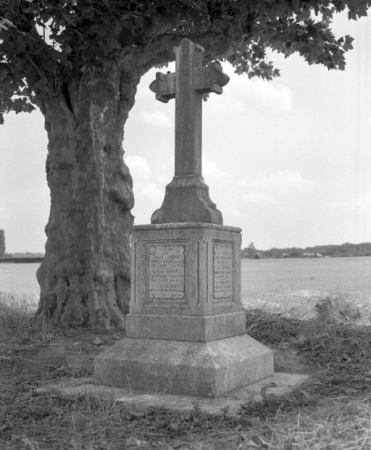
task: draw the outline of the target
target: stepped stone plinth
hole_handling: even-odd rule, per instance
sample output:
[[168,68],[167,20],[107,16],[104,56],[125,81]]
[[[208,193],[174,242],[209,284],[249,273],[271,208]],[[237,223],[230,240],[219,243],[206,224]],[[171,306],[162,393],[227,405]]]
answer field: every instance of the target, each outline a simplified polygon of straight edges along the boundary
[[208,397],[216,397],[233,390],[271,376],[273,372],[273,352],[246,334],[245,313],[242,308],[240,290],[240,229],[207,223],[178,223],[174,224],[148,225],[134,227],[132,238],[132,299],[127,320],[127,337],[97,357],[95,363],[95,383],[127,388]]

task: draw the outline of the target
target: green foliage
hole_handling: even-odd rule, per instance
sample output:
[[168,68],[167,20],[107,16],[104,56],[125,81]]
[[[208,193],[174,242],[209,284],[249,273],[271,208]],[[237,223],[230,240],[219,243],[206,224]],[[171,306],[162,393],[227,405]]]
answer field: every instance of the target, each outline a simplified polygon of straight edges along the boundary
[[288,56],[296,52],[310,64],[321,64],[330,69],[344,69],[345,64],[344,53],[352,48],[352,38],[348,36],[337,39],[331,31],[331,20],[334,14],[348,8],[349,19],[356,19],[367,14],[371,0],[324,0],[320,2],[312,0],[244,0],[162,0],[150,1],[116,0],[1,0],[0,8],[0,122],[3,123],[3,113],[10,111],[31,111],[35,104],[40,106],[44,98],[58,95],[72,80],[78,81],[86,71],[91,71],[109,61],[118,64],[122,71],[136,70],[143,73],[153,66],[164,64],[174,58],[172,50],[184,36],[201,44],[207,49],[206,63],[214,60],[228,61],[234,65],[237,73],[247,73],[249,77],[258,76],[269,80],[280,73],[266,57],[266,49],[270,48]]

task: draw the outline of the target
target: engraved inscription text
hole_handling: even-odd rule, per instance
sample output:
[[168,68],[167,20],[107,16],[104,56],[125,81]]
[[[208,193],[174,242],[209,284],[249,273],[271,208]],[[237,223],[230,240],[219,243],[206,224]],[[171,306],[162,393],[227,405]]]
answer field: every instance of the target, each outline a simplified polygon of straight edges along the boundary
[[149,258],[149,298],[171,298],[180,299],[184,297],[184,246],[155,246],[150,247]]
[[214,298],[226,298],[231,296],[233,287],[232,282],[233,254],[231,246],[214,245]]

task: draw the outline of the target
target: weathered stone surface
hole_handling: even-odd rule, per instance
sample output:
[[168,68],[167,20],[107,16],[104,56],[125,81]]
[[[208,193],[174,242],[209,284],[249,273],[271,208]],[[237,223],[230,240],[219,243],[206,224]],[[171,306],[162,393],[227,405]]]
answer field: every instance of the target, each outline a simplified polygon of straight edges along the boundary
[[228,313],[210,316],[159,315],[154,315],[128,314],[126,322],[126,336],[134,338],[144,338],[163,339],[207,342],[212,340],[244,334],[246,331],[246,315],[244,311],[238,311],[236,312]]
[[206,68],[202,68],[202,54],[204,50],[201,46],[187,39],[183,39],[178,47],[174,49],[176,56],[176,73],[165,74],[157,73],[155,81],[151,83],[150,88],[156,95],[156,99],[166,103],[172,98],[176,98],[175,119],[175,176],[173,180],[166,188],[165,198],[161,208],[153,213],[151,220],[153,224],[162,223],[185,222],[202,222],[222,224],[223,220],[221,212],[216,209],[216,205],[210,200],[208,188],[202,177],[202,95],[213,92],[220,94],[224,91],[222,87],[228,83],[229,77],[223,73],[221,66],[216,64]]
[[268,397],[278,398],[298,388],[309,379],[309,375],[298,374],[274,373],[271,377],[265,379],[225,394],[217,398],[186,396],[157,392],[149,392],[124,388],[117,388],[94,384],[92,379],[79,380],[81,379],[66,380],[61,384],[49,384],[35,389],[37,393],[54,392],[59,392],[62,397],[69,399],[75,399],[79,397],[88,395],[96,398],[105,399],[123,404],[134,411],[144,411],[149,408],[164,408],[176,412],[190,412],[194,410],[195,404],[203,411],[211,414],[235,416],[241,414],[241,406],[251,402],[263,402],[263,394]]
[[[161,207],[152,214],[150,223],[155,224],[181,222],[202,222],[219,224],[223,224],[223,220],[222,213],[217,209],[215,204],[210,199],[208,186],[204,183],[204,187],[190,187],[184,188],[173,182],[166,186],[165,198]],[[183,177],[177,177],[178,180]]]
[[178,394],[206,397],[218,397],[226,393],[266,378],[273,375],[273,352],[266,347],[247,335],[233,337],[206,342],[196,342],[150,339],[138,339],[126,338],[96,357],[94,369],[95,383],[124,388],[148,390],[152,392],[167,392]]
[[[129,314],[140,314],[177,316],[209,316],[242,311],[242,305],[240,291],[240,247],[241,237],[239,228],[203,223],[175,223],[171,224],[143,225],[134,227],[132,235],[132,296]],[[221,260],[219,255],[227,255],[227,259]],[[157,260],[153,255],[158,255]]]
[[97,357],[95,361],[95,383],[129,388],[189,395],[214,397],[273,375],[273,355],[272,351],[245,334],[245,313],[242,308],[240,292],[240,229],[205,223],[174,223],[172,224],[134,226],[132,237],[132,300],[126,322],[126,338]]

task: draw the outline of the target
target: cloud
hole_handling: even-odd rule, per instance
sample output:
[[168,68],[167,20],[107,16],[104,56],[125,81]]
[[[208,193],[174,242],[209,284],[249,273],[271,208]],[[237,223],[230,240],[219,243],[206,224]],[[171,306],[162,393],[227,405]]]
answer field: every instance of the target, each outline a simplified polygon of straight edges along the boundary
[[206,180],[209,178],[217,179],[224,178],[228,178],[230,175],[227,173],[218,168],[217,164],[213,161],[209,160],[203,153],[202,166],[202,170],[204,177],[205,175]]
[[0,205],[0,230],[1,228],[1,224],[6,220],[10,219],[12,215],[9,209]]
[[270,175],[258,174],[254,180],[252,181],[252,185],[256,188],[278,191],[294,191],[304,193],[308,193],[313,191],[314,186],[314,182],[303,177],[297,172],[288,170],[275,173]]
[[237,98],[237,96],[225,95],[222,102],[218,104],[215,102],[213,102],[213,110],[221,114],[225,115],[226,113],[231,114],[231,113],[242,114],[246,113],[247,109],[244,103]]
[[150,216],[154,210],[160,206],[164,197],[164,190],[159,188],[151,179],[151,169],[146,159],[140,156],[134,155],[130,155],[125,158],[125,162],[129,166],[133,179],[133,187],[135,199],[135,205],[133,210],[133,214],[136,218],[136,223],[148,223]]
[[135,155],[133,156],[129,156],[126,158],[126,162],[131,172],[133,179],[134,191],[137,198],[138,196],[138,201],[141,199],[154,200],[158,200],[162,198],[165,193],[159,189],[154,182],[151,181],[151,170],[149,165],[146,159],[140,156]]
[[233,223],[237,220],[243,220],[248,218],[249,216],[250,215],[242,210],[240,210],[233,206],[228,206],[222,211],[224,219]]
[[154,80],[151,80],[147,77],[148,78],[144,80],[143,77],[137,89],[136,97],[137,101],[139,98],[146,98],[146,99],[150,98],[154,98],[155,94],[154,93],[150,91],[149,86],[150,82]]
[[125,161],[128,166],[132,176],[135,183],[138,182],[148,181],[150,179],[151,171],[150,167],[146,159],[142,157],[138,156],[130,156],[125,157]]
[[242,197],[243,202],[247,204],[260,205],[272,205],[277,203],[277,201],[272,197],[271,196],[264,193],[251,193],[247,194]]
[[136,195],[141,197],[143,199],[154,201],[162,202],[165,192],[158,188],[155,183],[149,182],[141,182],[143,183],[138,183],[134,186],[136,193]]
[[172,125],[172,123],[168,117],[163,113],[159,111],[152,112],[142,111],[139,114],[139,119],[146,124],[161,127],[167,127]]
[[287,87],[280,85],[274,85],[268,82],[258,79],[254,79],[256,80],[251,80],[251,84],[249,84],[249,91],[247,92],[247,96],[252,99],[258,101],[263,101],[267,107],[271,107],[277,112],[284,111],[288,111],[292,109],[292,99],[293,93],[291,89]]
[[357,197],[342,201],[334,201],[327,203],[327,206],[333,209],[341,211],[347,213],[354,213],[357,211],[364,213],[371,213],[371,191],[364,191]]
[[369,211],[371,211],[371,191],[367,191],[369,192],[363,192],[356,200],[355,198],[355,203],[356,207],[362,210]]
[[135,218],[135,224],[143,224],[150,223],[150,219],[153,212],[160,207],[164,199],[165,194],[164,190],[157,187],[155,183],[151,182],[140,182],[134,184],[134,190],[135,202],[134,207],[132,213]]
[[160,175],[158,176],[157,176],[155,180],[156,182],[157,183],[164,186],[170,183],[172,179],[172,177],[170,176],[166,176]]
[[232,73],[230,68],[226,67],[225,68],[231,78],[229,83],[225,88],[225,104],[227,102],[228,110],[233,109],[234,112],[245,112],[247,108],[255,108],[267,110],[276,113],[291,111],[293,104],[293,91],[288,87],[259,79],[257,78],[249,79],[244,75],[239,75]]

